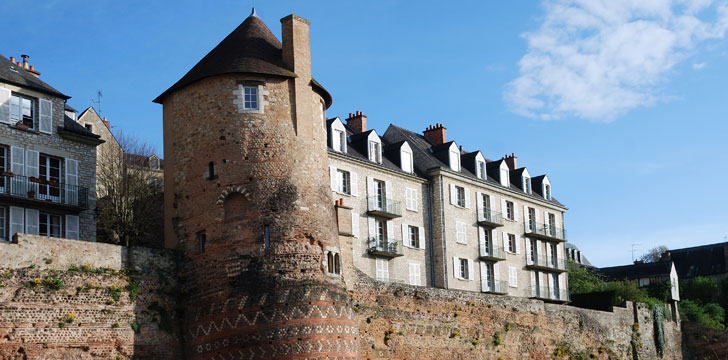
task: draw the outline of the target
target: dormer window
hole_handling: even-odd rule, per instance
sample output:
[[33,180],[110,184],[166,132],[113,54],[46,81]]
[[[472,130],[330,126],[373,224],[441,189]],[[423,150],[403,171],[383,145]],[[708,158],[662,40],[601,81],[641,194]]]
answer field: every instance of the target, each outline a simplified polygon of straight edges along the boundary
[[549,184],[544,184],[544,192],[543,190],[544,198],[547,200],[551,200],[551,189]]
[[460,172],[460,154],[456,147],[455,149],[451,149],[449,153],[449,163],[451,170],[458,172]]
[[500,171],[500,182],[502,186],[508,187],[509,183],[509,172],[508,168],[501,168]]
[[333,140],[333,148],[335,151],[345,153],[346,151],[346,135],[345,131],[339,130],[334,130],[333,135],[332,142]]
[[523,183],[523,189],[525,193],[530,194],[532,193],[531,184],[531,178],[529,177],[525,177],[525,175],[522,179]]
[[485,161],[477,160],[476,163],[476,174],[478,178],[485,180],[486,178],[486,166]]
[[402,170],[406,172],[411,173],[413,172],[413,165],[412,152],[403,149],[400,154],[401,158],[401,166]]
[[369,160],[377,163],[381,163],[382,162],[381,153],[381,143],[374,141],[369,141]]

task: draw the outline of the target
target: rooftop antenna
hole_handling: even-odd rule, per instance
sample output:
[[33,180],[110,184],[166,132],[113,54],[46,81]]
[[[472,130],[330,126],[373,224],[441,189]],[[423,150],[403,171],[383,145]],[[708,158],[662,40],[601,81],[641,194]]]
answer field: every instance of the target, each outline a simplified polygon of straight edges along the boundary
[[101,103],[102,93],[101,89],[98,89],[97,92],[97,99],[91,98],[92,105],[98,105],[98,114],[100,118],[101,116]]
[[635,260],[635,255],[634,257],[635,250],[638,250],[637,247],[638,246],[642,244],[633,244],[635,243],[631,244],[632,258],[632,262],[636,261]]

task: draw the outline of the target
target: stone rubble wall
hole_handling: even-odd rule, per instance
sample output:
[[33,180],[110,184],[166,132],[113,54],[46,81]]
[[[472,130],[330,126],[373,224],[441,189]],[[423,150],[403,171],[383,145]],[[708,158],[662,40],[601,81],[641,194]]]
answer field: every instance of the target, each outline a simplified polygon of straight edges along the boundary
[[[0,359],[183,359],[178,321],[177,304],[181,294],[174,255],[163,251],[141,248],[128,249],[114,245],[20,234],[14,243],[0,243]],[[130,285],[135,283],[138,290],[135,299]],[[53,281],[63,283],[54,290]],[[134,328],[138,324],[138,333]]]

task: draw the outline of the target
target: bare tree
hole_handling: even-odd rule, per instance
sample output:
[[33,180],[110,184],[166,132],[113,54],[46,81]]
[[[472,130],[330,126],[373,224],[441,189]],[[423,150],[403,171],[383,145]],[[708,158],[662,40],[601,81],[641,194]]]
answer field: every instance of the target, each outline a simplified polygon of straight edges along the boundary
[[159,244],[162,239],[162,199],[161,172],[150,169],[150,159],[155,152],[152,146],[122,132],[118,132],[115,136],[120,146],[103,147],[99,150],[97,165],[97,178],[99,214],[97,218],[97,225],[100,241],[121,244],[125,246]]
[[660,245],[649,250],[638,259],[646,263],[652,263],[660,261],[664,252],[668,251],[667,247],[663,245]]

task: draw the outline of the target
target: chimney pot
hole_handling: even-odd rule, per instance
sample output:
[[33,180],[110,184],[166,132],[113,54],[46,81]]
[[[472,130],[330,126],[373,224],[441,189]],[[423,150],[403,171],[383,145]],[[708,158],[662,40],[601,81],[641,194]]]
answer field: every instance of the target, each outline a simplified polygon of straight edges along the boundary
[[510,156],[506,155],[505,158],[505,160],[510,170],[514,170],[517,169],[517,157],[516,157],[513,152]]
[[11,56],[10,58],[10,62],[14,64],[15,62],[16,64],[15,57]]
[[25,54],[22,54],[21,56],[23,59],[23,67],[24,69],[28,69],[28,60],[29,56]]
[[350,117],[346,120],[348,125],[355,134],[361,133],[366,131],[367,127],[366,122],[367,118],[361,111],[357,111],[353,114],[349,113]]
[[17,66],[22,68],[22,63],[20,62],[16,62],[16,64]]
[[437,122],[436,126],[430,126],[423,132],[425,137],[437,146],[446,142],[446,128]]

